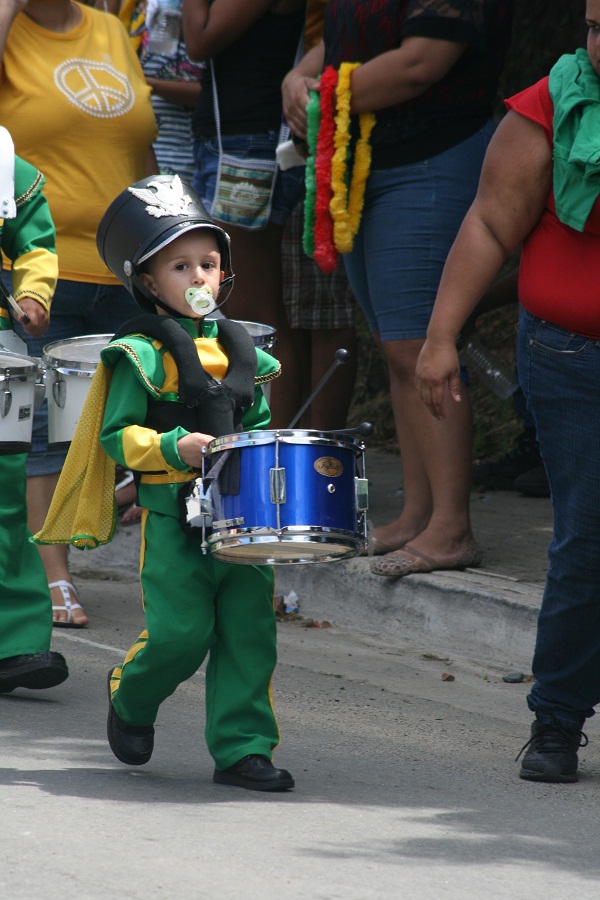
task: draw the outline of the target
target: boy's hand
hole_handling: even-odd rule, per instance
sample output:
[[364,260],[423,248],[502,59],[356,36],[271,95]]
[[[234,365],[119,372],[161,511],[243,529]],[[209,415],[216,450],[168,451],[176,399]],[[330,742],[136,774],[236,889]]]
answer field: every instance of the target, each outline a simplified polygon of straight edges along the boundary
[[19,297],[18,304],[23,313],[30,321],[21,321],[21,325],[28,334],[33,337],[40,337],[47,331],[49,324],[49,315],[39,302],[30,297]]
[[177,449],[181,460],[191,468],[200,469],[209,443],[214,440],[214,436],[196,432],[187,435],[177,441]]

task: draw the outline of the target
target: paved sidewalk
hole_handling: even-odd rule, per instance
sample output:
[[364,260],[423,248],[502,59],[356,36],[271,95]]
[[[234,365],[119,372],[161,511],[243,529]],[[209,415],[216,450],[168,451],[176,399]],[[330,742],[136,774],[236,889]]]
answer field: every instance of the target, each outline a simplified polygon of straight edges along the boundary
[[[415,641],[428,647],[456,654],[462,653],[509,670],[529,671],[538,610],[541,600],[547,564],[546,550],[552,532],[552,510],[550,500],[520,497],[516,492],[472,493],[473,530],[484,551],[483,567],[462,572],[441,572],[428,575],[414,575],[393,581],[370,574],[368,558],[317,564],[277,566],[277,592],[286,594],[295,589],[303,616],[394,639]],[[112,544],[91,552],[71,551],[71,564],[74,576],[137,581],[139,525],[119,529]],[[369,517],[375,526],[396,518],[402,502],[401,472],[397,456],[367,447],[366,464],[370,495]]]

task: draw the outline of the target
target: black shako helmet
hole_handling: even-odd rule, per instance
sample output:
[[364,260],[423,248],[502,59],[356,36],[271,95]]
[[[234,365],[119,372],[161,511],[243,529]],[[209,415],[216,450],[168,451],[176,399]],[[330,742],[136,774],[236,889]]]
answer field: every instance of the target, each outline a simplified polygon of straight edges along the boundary
[[[97,229],[96,242],[100,257],[146,312],[156,312],[155,306],[159,305],[171,314],[181,316],[154,296],[142,283],[139,276],[145,261],[180,236],[196,228],[208,228],[212,230],[217,241],[221,257],[221,268],[225,273],[225,278],[221,284],[219,298],[224,287],[229,286],[225,299],[231,289],[234,277],[231,267],[230,239],[228,234],[212,220],[192,187],[181,181],[178,175],[153,175],[133,184],[118,195],[105,212]],[[219,306],[225,301],[220,299]]]

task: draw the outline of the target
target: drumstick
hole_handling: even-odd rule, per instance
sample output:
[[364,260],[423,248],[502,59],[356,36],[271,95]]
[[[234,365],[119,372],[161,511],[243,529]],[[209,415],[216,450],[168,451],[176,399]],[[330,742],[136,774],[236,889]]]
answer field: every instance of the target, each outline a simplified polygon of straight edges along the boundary
[[22,310],[14,299],[11,293],[8,291],[1,278],[0,279],[0,291],[9,303],[19,321],[23,322],[25,324],[29,324],[30,319]]
[[350,354],[346,349],[340,348],[335,352],[335,359],[330,368],[321,379],[312,393],[288,426],[288,429],[292,429],[329,379],[337,367],[349,361]]

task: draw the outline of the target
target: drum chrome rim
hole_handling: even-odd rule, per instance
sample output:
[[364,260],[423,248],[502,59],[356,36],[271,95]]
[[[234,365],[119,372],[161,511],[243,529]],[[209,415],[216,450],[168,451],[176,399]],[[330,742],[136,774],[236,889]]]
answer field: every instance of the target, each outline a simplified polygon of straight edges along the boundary
[[39,370],[39,366],[34,359],[4,350],[0,350],[0,380],[28,380],[32,377],[35,378]]
[[[92,335],[84,335],[52,342],[44,346],[42,353],[42,361],[46,367],[63,375],[71,375],[91,378],[95,374],[95,370],[100,359],[100,353],[113,338],[114,334],[96,334]],[[97,359],[90,359],[76,358],[75,354],[67,356],[69,349],[85,346],[98,347]],[[56,356],[57,347],[66,348],[66,352]]]
[[259,430],[255,432],[242,432],[215,438],[208,446],[208,453],[212,454],[226,450],[265,445],[275,443],[313,445],[343,447],[351,450],[356,453],[362,453],[363,445],[351,436],[341,432],[334,434],[310,430],[280,429],[282,430]]
[[234,563],[274,565],[306,564],[333,561],[351,558],[360,554],[364,541],[353,532],[323,528],[313,528],[311,532],[305,531],[301,533],[292,531],[295,527],[287,529],[246,529],[244,533],[236,533],[225,535],[214,532],[208,539],[211,555],[218,559]]
[[276,335],[277,331],[274,327],[262,323],[246,320],[233,319],[233,320],[244,327],[251,337],[255,345],[261,349],[267,351],[274,348],[277,343],[277,339]]

